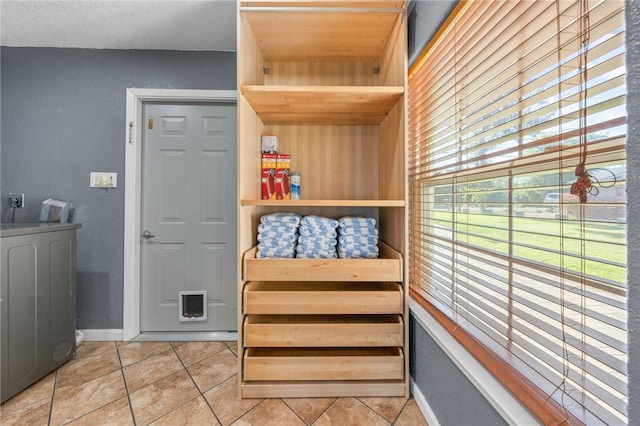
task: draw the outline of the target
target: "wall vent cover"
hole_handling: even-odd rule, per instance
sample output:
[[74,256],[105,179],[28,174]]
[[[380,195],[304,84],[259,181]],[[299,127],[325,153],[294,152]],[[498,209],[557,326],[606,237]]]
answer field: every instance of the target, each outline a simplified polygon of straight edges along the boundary
[[207,293],[206,289],[201,291],[179,291],[179,321],[207,321]]

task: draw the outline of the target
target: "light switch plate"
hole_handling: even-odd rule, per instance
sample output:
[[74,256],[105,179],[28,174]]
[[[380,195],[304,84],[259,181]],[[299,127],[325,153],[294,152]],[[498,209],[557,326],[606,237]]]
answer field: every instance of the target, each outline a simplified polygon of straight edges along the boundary
[[117,172],[90,172],[90,187],[103,188],[117,188]]

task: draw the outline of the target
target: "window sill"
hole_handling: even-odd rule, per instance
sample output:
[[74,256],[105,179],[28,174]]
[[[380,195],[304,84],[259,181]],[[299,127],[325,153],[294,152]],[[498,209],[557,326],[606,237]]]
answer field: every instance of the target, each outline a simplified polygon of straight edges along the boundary
[[420,305],[411,297],[409,303],[410,312],[418,322],[465,375],[504,419],[509,424],[527,425],[540,424],[539,420],[530,413],[488,370],[471,354]]

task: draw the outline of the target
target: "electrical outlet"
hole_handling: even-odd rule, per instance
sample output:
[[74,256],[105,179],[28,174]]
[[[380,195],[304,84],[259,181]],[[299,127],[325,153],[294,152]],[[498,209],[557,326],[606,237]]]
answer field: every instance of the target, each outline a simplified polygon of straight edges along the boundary
[[9,193],[8,203],[10,208],[24,208],[24,193]]

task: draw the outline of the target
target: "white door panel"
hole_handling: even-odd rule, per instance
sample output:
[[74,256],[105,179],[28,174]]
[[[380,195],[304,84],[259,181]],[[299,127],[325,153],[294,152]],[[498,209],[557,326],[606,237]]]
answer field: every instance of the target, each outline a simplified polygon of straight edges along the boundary
[[[203,104],[185,105],[149,104],[144,105],[145,129],[143,145],[142,220],[141,227],[155,236],[141,240],[141,331],[227,331],[236,329],[236,170],[236,106]],[[178,294],[180,290],[207,291],[207,321],[179,321]],[[151,128],[149,119],[154,120]]]

